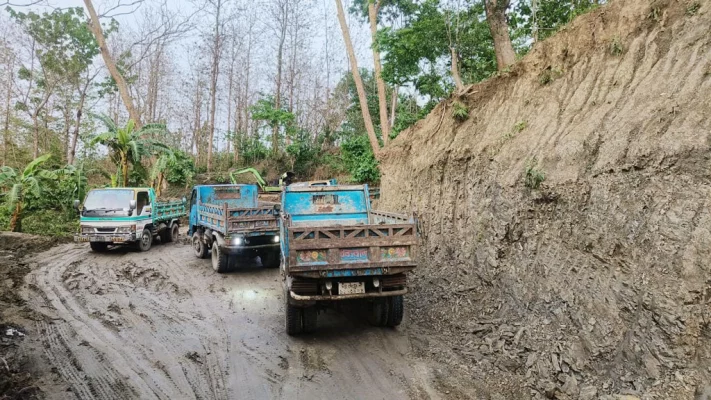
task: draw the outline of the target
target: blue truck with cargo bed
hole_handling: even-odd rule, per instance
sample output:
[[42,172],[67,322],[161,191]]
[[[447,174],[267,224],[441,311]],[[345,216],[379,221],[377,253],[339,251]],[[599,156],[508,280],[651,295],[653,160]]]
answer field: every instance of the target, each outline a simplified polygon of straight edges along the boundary
[[286,331],[290,336],[315,330],[319,311],[345,300],[357,300],[367,307],[370,322],[374,325],[395,327],[401,323],[404,311],[403,296],[407,291],[407,273],[416,267],[417,231],[415,216],[372,210],[367,185],[289,185],[283,189],[280,216],[281,222],[282,274],[285,291],[285,319]]
[[189,230],[195,255],[200,258],[211,256],[213,268],[219,273],[227,272],[236,266],[240,256],[259,256],[264,267],[273,268],[279,267],[281,259],[278,207],[275,203],[258,201],[258,186],[251,184],[228,184],[226,185],[198,185],[193,188],[190,200]]

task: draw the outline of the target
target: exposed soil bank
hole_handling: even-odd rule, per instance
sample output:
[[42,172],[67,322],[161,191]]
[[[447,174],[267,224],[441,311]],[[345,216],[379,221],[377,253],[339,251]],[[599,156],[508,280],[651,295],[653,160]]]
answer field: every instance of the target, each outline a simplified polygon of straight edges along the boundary
[[[417,209],[422,221],[421,268],[417,269],[410,305],[413,326],[432,327],[429,345],[437,359],[450,360],[478,381],[499,382],[506,398],[592,399],[624,394],[646,399],[690,399],[702,394],[711,372],[711,149],[711,3],[707,1],[619,0],[579,18],[554,37],[535,46],[531,53],[509,71],[439,105],[428,118],[400,135],[383,153],[382,206],[394,210]],[[460,124],[451,117],[452,101],[460,101],[470,108],[470,119]],[[532,188],[539,173],[546,177],[538,189]],[[525,184],[527,166],[530,185]]]

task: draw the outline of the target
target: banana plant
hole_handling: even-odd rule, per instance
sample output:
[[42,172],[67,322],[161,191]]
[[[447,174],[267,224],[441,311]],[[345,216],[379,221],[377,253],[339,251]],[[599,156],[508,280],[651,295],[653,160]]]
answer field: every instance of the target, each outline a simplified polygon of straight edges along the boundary
[[160,142],[146,137],[152,134],[162,135],[168,132],[165,124],[147,124],[139,129],[135,129],[135,122],[130,119],[124,127],[119,127],[115,122],[105,115],[95,115],[94,117],[98,119],[105,125],[107,132],[97,135],[91,140],[90,145],[102,144],[108,147],[112,158],[119,168],[121,172],[118,182],[124,187],[128,186],[129,170],[131,163],[140,163],[143,157],[164,152],[169,152],[171,148]]
[[156,196],[160,196],[162,189],[165,177],[165,173],[176,160],[174,152],[170,150],[163,152],[156,157],[158,157],[154,164],[152,169],[150,178],[152,185],[156,192]]
[[19,231],[21,219],[25,201],[28,195],[39,197],[42,192],[41,180],[46,179],[56,179],[57,175],[54,171],[50,171],[42,168],[42,165],[49,160],[52,154],[47,154],[37,158],[32,161],[22,170],[17,169],[7,166],[0,167],[0,187],[7,190],[4,194],[5,205],[12,214],[9,229],[12,231]]

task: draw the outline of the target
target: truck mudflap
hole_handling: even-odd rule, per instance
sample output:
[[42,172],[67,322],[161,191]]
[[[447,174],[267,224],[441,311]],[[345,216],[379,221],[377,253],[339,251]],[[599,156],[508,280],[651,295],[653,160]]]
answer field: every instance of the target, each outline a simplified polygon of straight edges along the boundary
[[348,294],[324,295],[300,295],[290,291],[291,298],[298,301],[327,301],[348,300],[352,299],[375,298],[403,295],[407,293],[407,288],[404,289],[380,292],[379,292]]

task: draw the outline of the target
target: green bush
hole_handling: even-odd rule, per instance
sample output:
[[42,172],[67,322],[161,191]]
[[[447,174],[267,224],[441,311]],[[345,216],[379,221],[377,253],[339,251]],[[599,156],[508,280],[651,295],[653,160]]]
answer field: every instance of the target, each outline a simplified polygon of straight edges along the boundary
[[538,168],[538,161],[535,157],[528,161],[525,168],[524,177],[524,184],[529,188],[534,189],[538,189],[543,181],[545,180],[545,173]]
[[336,164],[342,163],[341,168],[336,165],[336,169],[345,169],[351,176],[353,181],[361,183],[377,183],[380,179],[380,174],[377,161],[374,156],[372,150],[368,137],[365,135],[359,135],[346,140],[341,146],[341,156],[340,160],[331,160]]
[[31,212],[26,212],[21,222],[22,232],[32,234],[49,236],[64,237],[70,236],[78,231],[79,221],[79,217],[74,213],[67,212],[49,209],[44,210],[35,210]]
[[452,116],[456,121],[462,122],[469,118],[469,110],[467,106],[461,102],[455,101],[452,105],[453,107],[452,112]]
[[174,151],[175,159],[169,162],[167,171],[165,175],[166,179],[169,183],[184,186],[189,186],[192,182],[193,178],[196,173],[196,168],[191,156],[183,151],[179,150]]

